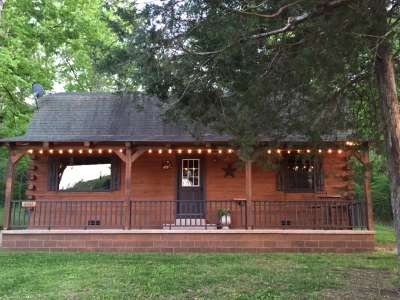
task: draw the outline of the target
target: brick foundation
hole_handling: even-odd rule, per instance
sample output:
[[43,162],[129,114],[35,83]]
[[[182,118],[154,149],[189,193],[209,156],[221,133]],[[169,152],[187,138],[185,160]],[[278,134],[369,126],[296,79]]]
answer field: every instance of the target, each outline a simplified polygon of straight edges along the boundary
[[275,251],[292,252],[349,252],[370,251],[374,250],[374,231],[356,231],[288,230],[182,230],[178,231],[158,230],[54,230],[50,231],[42,230],[25,230],[11,231],[3,231],[3,240],[2,247],[6,250],[69,251],[95,251],[118,252],[271,252]]

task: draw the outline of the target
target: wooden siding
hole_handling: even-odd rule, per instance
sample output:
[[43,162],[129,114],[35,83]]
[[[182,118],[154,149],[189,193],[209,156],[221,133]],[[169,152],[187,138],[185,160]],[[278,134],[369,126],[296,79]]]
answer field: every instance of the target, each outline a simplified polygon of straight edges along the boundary
[[[325,154],[323,158],[324,182],[324,191],[315,193],[289,193],[277,191],[277,177],[274,171],[267,171],[254,164],[253,169],[253,180],[252,187],[254,200],[301,200],[318,199],[318,197],[335,197],[340,196],[351,199],[353,195],[353,184],[350,179],[347,164],[347,154]],[[151,154],[145,153],[134,162],[132,170],[132,200],[176,200],[177,173],[176,155],[160,154],[155,153]],[[228,164],[237,162],[238,158],[234,155],[214,155],[204,155],[204,171],[205,198],[209,200],[226,200],[238,198],[245,198],[245,178],[244,165],[238,166],[234,177],[226,177],[223,169]],[[124,168],[122,164],[120,191],[107,192],[56,192],[48,191],[48,155],[37,156],[32,160],[31,175],[30,185],[31,189],[27,191],[28,196],[35,199],[80,199],[99,199],[122,200],[124,196]],[[172,162],[173,168],[166,170],[162,170],[162,162],[167,159]]]

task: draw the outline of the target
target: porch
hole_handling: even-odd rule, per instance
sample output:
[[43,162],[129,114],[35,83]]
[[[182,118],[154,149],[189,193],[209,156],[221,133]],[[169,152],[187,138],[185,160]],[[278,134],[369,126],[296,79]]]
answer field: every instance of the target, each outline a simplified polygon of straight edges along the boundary
[[[348,176],[348,152],[328,149],[323,153],[317,149],[296,150],[297,153],[313,153],[312,159],[285,161],[293,164],[290,173],[279,174],[272,170],[264,170],[251,161],[243,161],[243,167],[232,173],[233,164],[240,159],[230,148],[212,149],[198,148],[195,155],[190,148],[159,149],[156,154],[149,148],[132,148],[129,142],[126,148],[117,147],[77,148],[25,148],[21,151],[10,148],[9,166],[6,186],[5,229],[3,236],[3,248],[13,250],[20,250],[149,251],[188,252],[240,251],[263,252],[267,251],[344,252],[374,250],[374,235],[367,169],[364,183],[366,200],[355,200],[351,195],[352,185]],[[60,180],[66,166],[91,164],[109,162],[111,173],[108,190],[61,190]],[[27,186],[27,198],[23,200],[12,200],[14,177],[17,162],[24,154],[28,154],[31,160]],[[266,155],[275,157],[280,161],[293,158],[293,151],[277,149],[273,154],[267,149]],[[219,210],[229,210],[232,224],[222,229]],[[324,165],[319,164],[324,157]]]

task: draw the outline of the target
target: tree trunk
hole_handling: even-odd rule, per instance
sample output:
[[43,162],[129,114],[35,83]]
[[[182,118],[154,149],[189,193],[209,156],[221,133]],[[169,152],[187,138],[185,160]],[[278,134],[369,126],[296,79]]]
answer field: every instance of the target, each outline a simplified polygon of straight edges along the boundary
[[2,12],[5,0],[0,0],[0,19],[1,21]]
[[391,201],[394,219],[394,223],[397,239],[397,252],[400,256],[400,118],[398,98],[396,86],[394,67],[392,59],[390,44],[385,40],[380,43],[377,50],[375,65],[375,69],[378,85],[381,111],[384,123],[384,134],[386,149],[390,182]]

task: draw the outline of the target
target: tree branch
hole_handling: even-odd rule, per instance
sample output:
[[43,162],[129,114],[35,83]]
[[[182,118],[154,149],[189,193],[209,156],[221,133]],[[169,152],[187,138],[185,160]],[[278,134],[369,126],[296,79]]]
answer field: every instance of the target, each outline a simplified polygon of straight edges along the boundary
[[249,16],[255,16],[265,18],[274,18],[282,14],[282,12],[286,10],[286,9],[299,3],[305,0],[298,0],[293,2],[292,2],[285,5],[279,8],[275,13],[271,14],[266,14],[262,13],[245,11],[231,10],[229,8],[229,11],[239,14]]
[[309,12],[305,12],[301,15],[293,17],[289,17],[286,25],[283,27],[277,29],[248,36],[231,43],[222,48],[213,51],[199,52],[191,52],[197,55],[206,55],[219,54],[236,45],[250,40],[258,39],[276,35],[283,33],[288,32],[294,29],[295,27],[309,19],[321,16],[325,13],[330,10],[335,9],[345,4],[355,0],[334,0],[329,2],[322,5],[319,5]]

